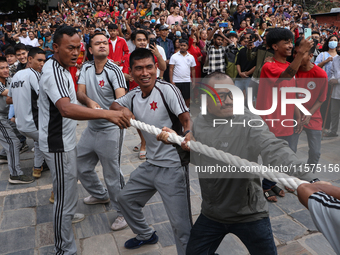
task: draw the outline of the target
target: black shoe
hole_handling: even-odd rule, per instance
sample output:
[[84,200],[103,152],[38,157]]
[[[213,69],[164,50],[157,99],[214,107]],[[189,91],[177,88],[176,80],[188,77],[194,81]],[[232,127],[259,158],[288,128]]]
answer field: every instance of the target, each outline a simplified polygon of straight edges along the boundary
[[25,152],[29,149],[29,147],[26,142],[25,140],[22,144],[22,145],[19,152],[20,152],[20,154],[24,153]]
[[50,170],[45,160],[44,160],[42,165],[43,169],[42,171],[46,171]]
[[129,239],[129,240],[125,242],[125,248],[130,249],[135,249],[139,248],[144,245],[149,244],[156,244],[158,241],[158,236],[156,234],[156,230],[148,240],[138,240],[135,238]]
[[8,183],[15,184],[28,184],[34,182],[35,179],[31,176],[22,175],[18,176],[14,176],[10,175],[10,177],[8,181],[10,182]]
[[7,164],[8,163],[7,159],[7,156],[1,155],[0,156],[0,164]]

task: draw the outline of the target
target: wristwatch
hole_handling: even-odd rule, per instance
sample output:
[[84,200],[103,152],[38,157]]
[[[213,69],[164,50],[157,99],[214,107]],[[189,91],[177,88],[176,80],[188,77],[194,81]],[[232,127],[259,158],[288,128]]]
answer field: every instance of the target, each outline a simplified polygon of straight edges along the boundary
[[318,178],[316,178],[312,180],[311,179],[310,183],[314,183],[320,181]]

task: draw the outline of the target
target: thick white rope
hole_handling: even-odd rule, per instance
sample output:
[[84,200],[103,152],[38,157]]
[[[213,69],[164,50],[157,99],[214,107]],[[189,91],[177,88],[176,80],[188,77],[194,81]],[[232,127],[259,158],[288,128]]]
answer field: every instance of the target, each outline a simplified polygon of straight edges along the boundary
[[[223,151],[208,146],[196,141],[191,141],[187,143],[191,150],[202,154],[230,165],[236,166],[237,168],[246,167],[247,171],[259,176],[279,183],[283,185],[292,189],[297,189],[298,186],[303,183],[309,183],[292,176],[290,176],[284,173],[270,170],[266,166],[260,165],[254,162],[250,162],[247,160]],[[133,119],[131,119],[130,122],[132,126],[139,129],[147,132],[156,136],[162,132],[162,130],[152,125],[147,124]],[[179,136],[173,133],[169,133],[169,142],[178,144],[179,146],[184,141],[184,137]]]

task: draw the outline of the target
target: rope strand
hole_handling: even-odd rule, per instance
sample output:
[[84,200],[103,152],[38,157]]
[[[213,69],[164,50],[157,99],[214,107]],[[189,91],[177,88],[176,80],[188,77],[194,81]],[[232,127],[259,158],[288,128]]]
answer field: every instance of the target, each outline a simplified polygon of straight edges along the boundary
[[[247,160],[223,151],[208,146],[201,143],[197,141],[191,141],[187,144],[190,149],[194,151],[223,162],[240,168],[243,166],[247,166],[250,172],[256,175],[273,181],[281,184],[292,189],[297,189],[298,186],[303,183],[308,183],[297,178],[286,174],[281,172],[272,171],[267,167]],[[139,129],[147,132],[156,136],[162,132],[162,130],[152,125],[147,124],[133,119],[131,119],[130,122],[132,126]],[[168,141],[180,145],[184,141],[184,137],[179,136],[174,133],[169,133]]]

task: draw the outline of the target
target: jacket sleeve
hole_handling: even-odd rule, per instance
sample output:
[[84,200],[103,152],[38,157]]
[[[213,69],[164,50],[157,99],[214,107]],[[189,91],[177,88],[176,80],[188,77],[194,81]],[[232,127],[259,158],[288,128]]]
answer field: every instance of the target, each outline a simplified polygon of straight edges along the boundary
[[[279,171],[298,178],[303,180],[310,181],[316,178],[314,174],[308,169],[303,161],[299,159],[293,151],[288,145],[286,141],[282,139],[276,138],[274,134],[269,131],[268,127],[265,123],[262,127],[249,127],[248,138],[246,138],[247,143],[249,143],[249,149],[261,155],[263,161],[263,165],[272,167],[276,166]],[[255,120],[255,117],[260,120],[261,118],[253,114]]]
[[124,39],[123,49],[124,55],[129,54],[129,49],[125,40]]
[[170,42],[170,54],[169,59],[174,53],[174,46],[172,41],[168,41]]

